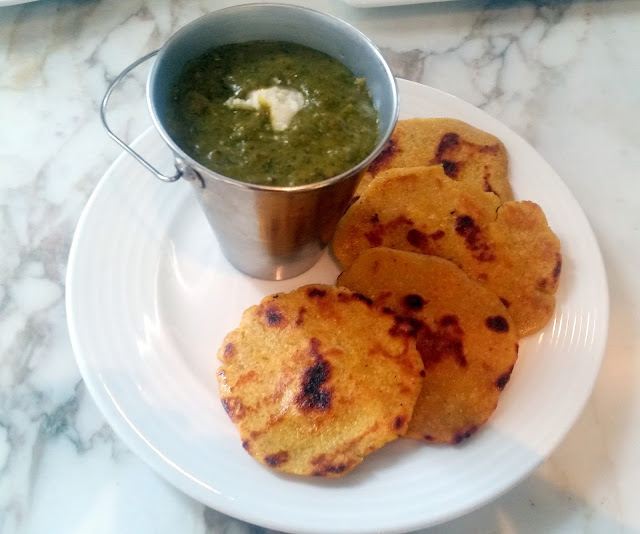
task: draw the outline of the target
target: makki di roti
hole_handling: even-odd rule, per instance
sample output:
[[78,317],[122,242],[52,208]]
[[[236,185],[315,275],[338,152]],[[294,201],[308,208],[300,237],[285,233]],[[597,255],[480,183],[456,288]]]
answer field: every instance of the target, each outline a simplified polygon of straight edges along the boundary
[[348,268],[362,252],[370,248],[385,247],[438,256],[454,262],[468,275],[494,292],[509,310],[520,336],[531,334],[542,328],[553,314],[561,264],[560,242],[548,225],[542,209],[535,203],[528,201],[502,203],[496,195],[486,191],[478,184],[453,180],[446,175],[441,164],[436,166],[391,169],[379,174],[347,211],[339,223],[332,244],[334,254],[344,268]]
[[370,453],[405,433],[421,387],[424,373],[422,360],[415,347],[415,331],[410,324],[395,315],[374,306],[368,298],[347,289],[324,285],[308,285],[291,292],[274,294],[263,299],[261,303],[246,310],[238,328],[227,335],[218,353],[222,365],[217,373],[222,404],[239,431],[243,447],[259,462],[275,470],[300,475],[335,477],[348,473]]
[[476,128],[462,121],[450,118],[415,118],[398,121],[391,138],[383,151],[369,166],[364,172],[356,194],[361,194],[376,176],[387,169],[437,165],[442,165],[445,174],[453,180],[476,183],[485,191],[495,193],[503,203],[514,199],[508,176],[508,154],[502,142],[492,134]]
[[432,443],[457,443],[469,437],[487,421],[496,408],[500,394],[508,382],[518,355],[518,337],[508,310],[496,295],[464,274],[455,264],[438,257],[381,247],[365,250],[338,279],[338,284],[371,298],[375,305],[390,308],[395,313],[414,320],[418,328],[416,346],[423,360],[425,372],[421,393],[416,403],[406,436]]
[[339,477],[354,468],[366,455],[401,435],[430,443],[458,443],[472,435],[492,414],[518,360],[518,339],[542,328],[553,314],[562,261],[559,242],[539,205],[529,201],[514,202],[508,179],[506,150],[497,138],[454,119],[418,119],[399,122],[388,148],[368,169],[351,206],[342,217],[332,243],[333,252],[344,269],[337,286],[309,285],[289,293],[271,295],[245,312],[239,328],[228,334],[218,354],[222,364],[218,376],[223,406],[239,430],[244,448],[261,463],[275,470],[303,475]]

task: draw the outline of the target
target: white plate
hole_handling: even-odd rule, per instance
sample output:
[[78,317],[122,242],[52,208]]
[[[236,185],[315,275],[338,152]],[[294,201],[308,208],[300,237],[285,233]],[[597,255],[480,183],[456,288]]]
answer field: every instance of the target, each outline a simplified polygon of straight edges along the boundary
[[345,3],[354,7],[365,8],[398,6],[414,4],[435,3],[445,2],[453,0],[343,0]]
[[0,0],[0,7],[7,6],[11,6],[21,4],[28,3],[36,1],[37,0]]
[[[410,440],[398,440],[370,456],[351,474],[342,479],[322,480],[278,475],[262,467],[243,450],[235,429],[221,407],[215,382],[216,351],[225,333],[237,325],[243,310],[271,292],[288,290],[309,282],[334,282],[338,269],[327,256],[300,278],[282,282],[262,282],[237,273],[224,259],[187,183],[165,184],[156,180],[128,156],[121,156],[106,173],[91,198],[79,222],[70,255],[67,278],[67,310],[70,335],[83,378],[102,412],[124,442],[166,479],[197,500],[234,517],[274,529],[307,533],[405,531],[439,523],[474,509],[503,493],[533,470],[559,442],[576,419],[590,393],[603,355],[608,319],[608,298],[605,274],[596,241],[583,212],[559,177],[526,142],[486,113],[454,97],[422,85],[400,80],[401,117],[454,116],[495,134],[504,141],[511,158],[512,185],[517,198],[540,202],[563,245],[564,261],[556,314],[543,331],[522,341],[519,361],[490,423],[462,446],[429,446]],[[170,163],[170,153],[155,132],[147,131],[135,145],[153,161]]]

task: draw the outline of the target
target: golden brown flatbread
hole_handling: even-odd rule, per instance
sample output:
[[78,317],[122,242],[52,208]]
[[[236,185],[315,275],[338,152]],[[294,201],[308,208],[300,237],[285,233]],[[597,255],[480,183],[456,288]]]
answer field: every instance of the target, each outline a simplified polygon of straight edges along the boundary
[[561,257],[559,241],[548,225],[543,212],[537,204],[528,201],[500,203],[498,198],[474,183],[453,181],[444,174],[440,165],[405,169],[392,169],[380,174],[346,212],[339,224],[332,243],[334,254],[346,269],[367,249],[381,246],[439,256],[454,262],[467,274],[493,291],[509,309],[520,335],[524,336],[539,330],[552,316],[555,305],[555,295],[561,269]]
[[375,305],[390,308],[396,313],[418,321],[423,325],[417,333],[417,347],[423,359],[425,375],[422,391],[417,401],[406,436],[428,442],[458,443],[472,434],[487,421],[497,406],[499,396],[508,381],[517,358],[518,338],[508,311],[499,298],[488,289],[469,278],[452,262],[432,256],[383,248],[375,248],[364,251],[349,268],[338,277],[338,284],[363,294],[372,299]]
[[441,164],[446,175],[453,180],[476,183],[485,191],[495,193],[503,202],[513,200],[513,196],[508,177],[508,156],[505,148],[500,140],[494,136],[459,120],[448,118],[418,118],[398,121],[391,138],[384,150],[369,166],[364,173],[355,195],[361,194],[376,175],[387,169]]
[[415,347],[415,329],[400,318],[374,307],[368,298],[343,288],[324,285],[308,285],[291,292],[272,295],[244,312],[239,328],[227,335],[218,353],[223,364],[217,373],[222,403],[233,422],[237,425],[244,449],[261,463],[275,470],[302,475],[334,477],[344,475],[361,462],[366,455],[406,432],[411,414],[422,385],[423,363]]

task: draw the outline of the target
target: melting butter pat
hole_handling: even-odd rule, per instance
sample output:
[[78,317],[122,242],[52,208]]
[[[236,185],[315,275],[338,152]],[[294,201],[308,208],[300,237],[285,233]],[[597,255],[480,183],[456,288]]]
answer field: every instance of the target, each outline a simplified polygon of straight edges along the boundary
[[294,115],[303,107],[305,102],[303,94],[296,90],[277,86],[251,91],[245,100],[238,98],[229,98],[225,103],[226,106],[235,109],[249,109],[258,110],[262,107],[266,107],[269,109],[271,125],[274,131],[283,131],[288,127]]

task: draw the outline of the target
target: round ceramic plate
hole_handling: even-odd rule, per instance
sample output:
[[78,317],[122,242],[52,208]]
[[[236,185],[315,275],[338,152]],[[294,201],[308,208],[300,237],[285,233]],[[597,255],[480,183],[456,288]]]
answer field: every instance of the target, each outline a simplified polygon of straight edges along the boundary
[[[295,279],[281,282],[258,281],[236,272],[225,260],[188,183],[165,184],[153,178],[128,156],[121,156],[106,173],[88,203],[78,225],[70,255],[67,278],[67,309],[70,334],[79,367],[90,392],[119,437],[138,455],[175,486],[210,507],[246,521],[279,530],[311,533],[400,532],[447,521],[490,501],[525,477],[552,451],[576,419],[590,393],[602,359],[608,321],[608,296],[601,254],[582,210],[558,176],[524,140],[482,111],[454,97],[421,85],[400,80],[401,118],[439,116],[460,118],[501,138],[510,154],[512,183],[516,198],[538,201],[562,243],[564,260],[556,313],[544,330],[521,341],[520,360],[492,418],[473,438],[458,446],[430,446],[411,440],[397,440],[373,454],[345,478],[329,480],[283,476],[261,466],[243,450],[235,428],[221,407],[215,378],[217,349],[226,333],[238,325],[242,311],[269,293],[290,290],[308,282],[334,283],[339,270],[327,253],[312,270]],[[151,161],[171,163],[171,155],[156,133],[150,129],[135,144]]]
[[21,4],[28,3],[36,1],[37,0],[0,0],[0,7],[7,6],[11,6]]

